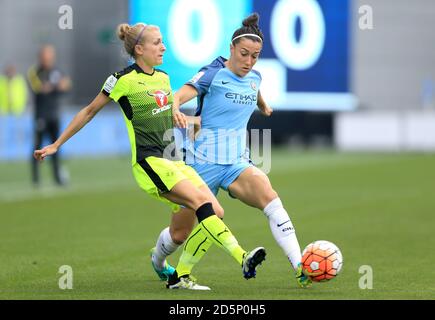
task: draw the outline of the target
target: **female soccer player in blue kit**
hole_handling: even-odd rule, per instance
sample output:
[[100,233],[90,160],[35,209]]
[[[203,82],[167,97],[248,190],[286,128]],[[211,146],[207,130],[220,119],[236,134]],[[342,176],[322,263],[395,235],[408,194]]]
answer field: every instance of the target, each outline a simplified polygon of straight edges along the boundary
[[[192,166],[207,184],[216,196],[220,187],[225,190],[233,197],[252,207],[262,210],[267,218],[273,236],[288,258],[295,272],[298,284],[303,288],[311,285],[311,279],[302,272],[300,247],[296,236],[294,227],[277,193],[272,187],[268,177],[251,163],[246,156],[246,133],[248,121],[257,106],[265,116],[270,116],[273,110],[261,98],[259,90],[261,79],[260,73],[253,69],[262,49],[263,35],[258,25],[259,16],[255,12],[243,21],[243,26],[234,32],[230,47],[230,59],[219,57],[210,64],[200,69],[199,73],[176,93],[174,99],[174,121],[177,127],[186,128],[187,122],[177,107],[196,97],[198,102],[196,116],[200,116],[201,130],[195,138],[193,151],[187,148],[186,163]],[[176,250],[181,243],[186,242],[176,270],[177,277],[188,277],[193,267],[207,251],[212,244],[211,240],[200,231],[202,227],[199,225],[190,233],[194,224],[194,219],[184,219],[185,223],[179,229],[165,228],[160,235],[155,248],[151,249],[151,259],[153,267],[162,279],[167,256]],[[175,215],[180,218],[186,216],[193,217],[187,208],[183,208]],[[171,276],[169,276],[169,289],[171,285]]]

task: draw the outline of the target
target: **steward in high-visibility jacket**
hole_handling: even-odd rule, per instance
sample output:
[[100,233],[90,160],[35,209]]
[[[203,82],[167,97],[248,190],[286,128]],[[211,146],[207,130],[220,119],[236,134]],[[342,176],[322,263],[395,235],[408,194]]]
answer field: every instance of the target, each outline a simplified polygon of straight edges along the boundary
[[11,114],[18,116],[24,112],[26,106],[27,100],[27,86],[25,78],[21,75],[17,74],[8,74],[4,75],[0,75],[0,115]]

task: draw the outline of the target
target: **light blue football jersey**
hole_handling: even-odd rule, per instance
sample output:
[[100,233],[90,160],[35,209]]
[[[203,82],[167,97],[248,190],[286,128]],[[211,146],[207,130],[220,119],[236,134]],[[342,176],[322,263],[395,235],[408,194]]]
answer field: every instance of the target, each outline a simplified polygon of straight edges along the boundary
[[232,164],[244,160],[246,155],[247,124],[252,114],[257,107],[258,92],[261,82],[261,76],[258,71],[253,70],[243,77],[239,77],[225,67],[225,58],[219,57],[210,64],[204,67],[186,84],[192,86],[198,91],[196,116],[201,116],[201,130],[194,143],[193,148],[187,148],[186,163],[192,162],[192,155],[195,162],[206,162],[222,164]]

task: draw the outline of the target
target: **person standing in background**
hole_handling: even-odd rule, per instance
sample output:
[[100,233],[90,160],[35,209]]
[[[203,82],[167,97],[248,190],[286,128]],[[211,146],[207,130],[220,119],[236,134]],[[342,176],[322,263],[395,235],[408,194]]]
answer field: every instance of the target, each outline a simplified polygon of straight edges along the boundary
[[[34,95],[34,149],[40,149],[42,145],[44,137],[48,135],[50,143],[54,142],[59,134],[60,113],[59,106],[59,98],[61,94],[70,90],[71,84],[70,78],[66,76],[55,66],[56,58],[56,53],[55,48],[51,45],[45,45],[40,49],[39,56],[39,61],[37,65],[31,67],[28,72],[28,79]],[[59,155],[55,154],[52,158],[53,172],[56,184],[63,185],[67,183],[65,174],[62,174],[60,164]],[[32,153],[31,168],[32,166],[32,181],[35,186],[39,186],[40,178],[39,165]]]
[[27,98],[28,92],[25,77],[17,72],[17,69],[14,64],[5,64],[4,73],[0,73],[0,158],[9,159],[16,153],[20,146],[25,145],[26,139],[25,122],[23,115],[27,105]]

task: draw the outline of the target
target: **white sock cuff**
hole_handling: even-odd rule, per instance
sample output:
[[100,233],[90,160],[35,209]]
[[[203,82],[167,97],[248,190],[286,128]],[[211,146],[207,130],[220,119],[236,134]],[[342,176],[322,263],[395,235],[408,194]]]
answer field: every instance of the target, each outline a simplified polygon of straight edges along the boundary
[[266,206],[263,210],[263,211],[268,218],[271,214],[272,214],[277,210],[283,207],[283,205],[279,197],[277,197],[268,204]]

